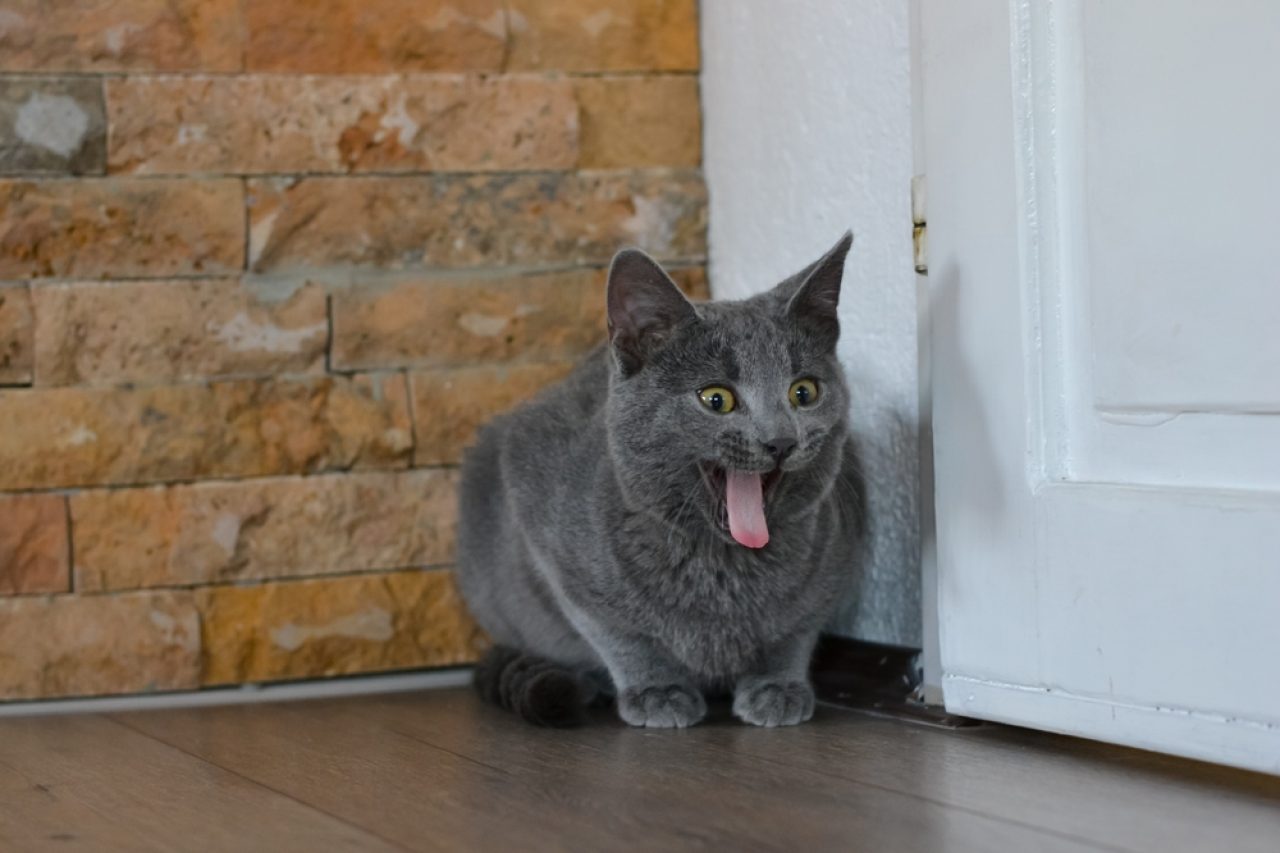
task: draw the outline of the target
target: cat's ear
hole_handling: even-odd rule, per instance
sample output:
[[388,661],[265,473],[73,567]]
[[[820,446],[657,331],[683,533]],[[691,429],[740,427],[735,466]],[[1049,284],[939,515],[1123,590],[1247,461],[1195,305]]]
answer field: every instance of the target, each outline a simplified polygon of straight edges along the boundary
[[624,375],[631,375],[641,368],[650,355],[679,323],[697,316],[695,308],[656,261],[638,249],[625,249],[615,256],[610,267],[607,289],[607,314],[609,335],[618,364]]
[[831,250],[806,270],[807,274],[789,300],[786,311],[790,321],[813,337],[823,350],[834,351],[839,336],[838,305],[846,257],[852,245],[853,239],[852,232],[846,232]]

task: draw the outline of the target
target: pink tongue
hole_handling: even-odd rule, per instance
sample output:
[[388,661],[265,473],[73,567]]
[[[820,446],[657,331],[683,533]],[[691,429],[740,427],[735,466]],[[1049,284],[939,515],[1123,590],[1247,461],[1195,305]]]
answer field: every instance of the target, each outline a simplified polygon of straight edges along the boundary
[[763,508],[762,478],[760,474],[726,471],[726,500],[730,533],[737,542],[749,548],[763,548],[769,540],[769,534]]

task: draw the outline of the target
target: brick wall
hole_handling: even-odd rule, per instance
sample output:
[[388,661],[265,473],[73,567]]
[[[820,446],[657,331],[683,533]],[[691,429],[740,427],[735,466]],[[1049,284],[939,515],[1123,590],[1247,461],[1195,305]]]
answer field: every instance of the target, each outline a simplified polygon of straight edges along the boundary
[[454,466],[478,422],[558,377],[602,336],[603,268],[616,247],[637,243],[673,265],[691,292],[705,291],[705,195],[700,168],[696,0],[0,0],[0,699],[136,692],[451,664],[472,660],[484,640],[462,610],[452,582]]

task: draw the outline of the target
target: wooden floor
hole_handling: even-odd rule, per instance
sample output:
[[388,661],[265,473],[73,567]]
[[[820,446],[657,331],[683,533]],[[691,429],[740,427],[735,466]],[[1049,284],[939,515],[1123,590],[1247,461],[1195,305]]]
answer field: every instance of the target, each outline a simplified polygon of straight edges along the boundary
[[0,850],[227,850],[666,850],[708,848],[717,850],[1020,851],[1148,850],[1155,851],[1280,851],[1280,780],[1137,752],[995,726],[951,732],[822,707],[812,724],[785,730],[752,730],[721,716],[687,732],[628,730],[605,715],[593,726],[569,732],[534,729],[478,702],[464,689],[379,697],[174,711],[0,720]]

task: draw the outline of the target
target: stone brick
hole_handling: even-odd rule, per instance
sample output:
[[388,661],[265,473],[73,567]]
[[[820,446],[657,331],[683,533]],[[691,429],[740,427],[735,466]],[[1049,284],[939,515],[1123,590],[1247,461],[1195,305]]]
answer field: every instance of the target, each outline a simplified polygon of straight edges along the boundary
[[664,259],[699,259],[705,254],[706,194],[701,175],[697,170],[656,170],[641,172],[614,172],[337,178],[250,180],[250,262],[255,271],[276,271],[342,265],[389,269],[546,264],[606,263],[621,245],[637,245]]
[[444,470],[418,470],[392,473],[361,473],[116,490],[80,492],[71,498],[77,591],[112,590],[319,575],[445,564],[453,561],[456,514],[456,472]]
[[32,381],[33,361],[33,338],[34,322],[29,288],[25,286],[15,287],[0,287],[0,385],[11,384],[27,384]]
[[113,173],[258,173],[374,171],[454,171],[568,169],[578,161],[577,106],[569,80],[526,76],[483,78],[444,75],[398,77],[283,77],[279,76],[127,78],[107,80],[107,105],[112,124],[110,166]]
[[706,301],[711,298],[708,280],[705,267],[699,266],[668,268],[669,275],[688,297],[696,301]]
[[33,292],[36,320],[35,345],[36,385],[102,384],[209,378],[237,375],[323,372],[328,329],[326,295],[318,285],[303,286],[281,302],[259,298],[251,288],[233,280],[181,280],[145,282],[85,282],[37,287]]
[[411,668],[454,665],[473,662],[488,642],[467,613],[449,571],[413,571],[246,586],[208,587],[196,591],[203,632],[203,684],[210,685],[316,677]]
[[698,166],[701,161],[701,129],[698,79],[692,75],[671,76],[584,77],[575,80],[574,85],[581,111],[581,148],[580,165],[584,168],[608,168],[670,166]]
[[[576,358],[605,340],[605,271],[599,268],[505,276],[402,279],[383,284],[348,288],[333,294],[333,341],[330,359],[335,370],[354,370],[370,368],[466,366],[479,362],[557,361]],[[700,268],[674,271],[675,278],[695,298],[705,297],[705,276]]]
[[0,181],[0,280],[31,278],[159,277],[198,274],[223,274],[241,269],[243,261],[244,233],[243,191],[239,179],[174,180],[108,179],[69,181]]
[[573,362],[503,366],[486,366],[416,372],[411,377],[414,404],[416,440],[415,465],[455,464],[460,460],[462,452],[473,440],[477,429],[492,417],[531,397],[540,390],[567,375],[575,367]]
[[23,597],[0,600],[0,698],[5,700],[190,689],[199,686],[200,630],[197,612],[190,592],[156,592],[110,596]]
[[411,433],[404,376],[388,375],[287,380],[242,381],[133,388],[74,388],[0,390],[0,490],[118,484],[140,484],[213,477],[250,477],[349,469],[404,467],[411,452]]
[[506,26],[502,0],[332,0],[244,0],[247,37],[246,64],[249,71],[319,73],[374,73],[394,71],[500,71],[506,48]]
[[0,77],[0,174],[101,174],[105,167],[105,141],[106,131],[101,82],[95,79],[74,78]]
[[333,294],[333,368],[348,371],[366,365],[409,366],[461,366],[480,361],[548,360],[574,357],[604,339],[602,270],[578,270],[488,278],[409,279],[381,287],[350,288]]
[[0,67],[5,70],[84,71],[236,71],[240,66],[242,47],[238,0],[7,0],[0,9]]
[[66,502],[61,495],[42,494],[0,497],[0,595],[70,591],[70,578]]
[[507,68],[514,70],[614,71],[654,70],[659,71],[694,71],[699,66],[697,5],[695,0],[508,0],[508,25],[512,34]]

